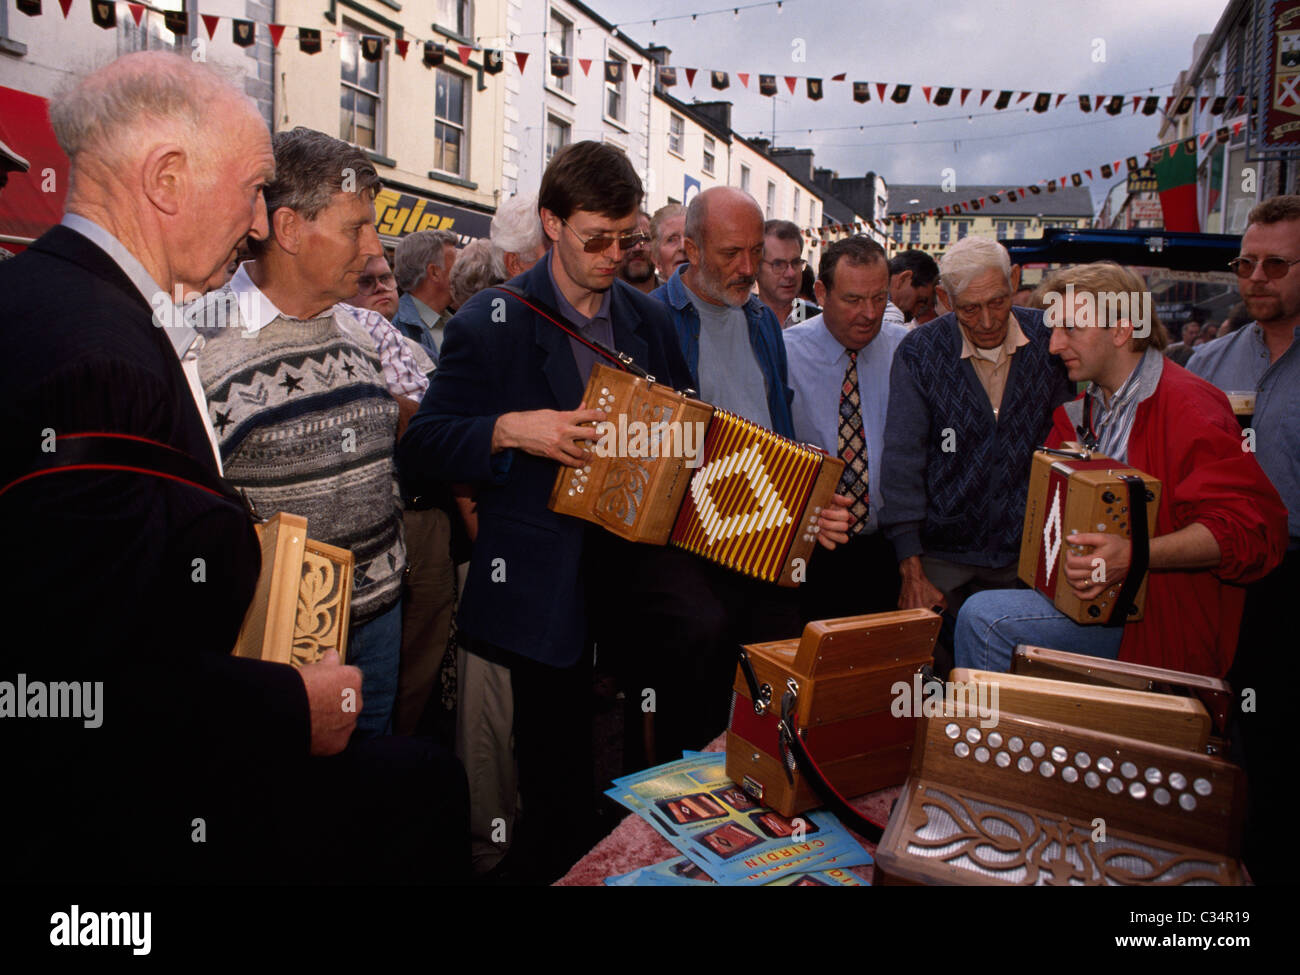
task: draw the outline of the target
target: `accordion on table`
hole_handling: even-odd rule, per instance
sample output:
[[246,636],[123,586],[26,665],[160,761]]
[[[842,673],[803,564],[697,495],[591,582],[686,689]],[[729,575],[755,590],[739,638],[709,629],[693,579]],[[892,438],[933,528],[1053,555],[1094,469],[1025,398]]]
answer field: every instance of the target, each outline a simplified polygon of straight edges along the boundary
[[[1117,624],[1141,619],[1145,600],[1149,544],[1159,504],[1161,482],[1133,468],[1088,450],[1040,448],[1033,456],[1023,528],[1018,578],[1053,601],[1057,609],[1079,624]],[[1065,539],[1073,533],[1115,533],[1134,542],[1129,575],[1090,600],[1081,599],[1065,577],[1066,556],[1087,554],[1084,546],[1071,546]]]
[[632,374],[597,364],[591,373],[584,400],[588,407],[605,409],[609,416],[587,466],[560,469],[548,504],[553,511],[585,519],[631,541],[674,545],[741,573],[784,586],[799,585],[815,543],[817,515],[833,496],[844,468],[844,461],[777,435],[745,419]]
[[352,552],[309,538],[305,518],[281,512],[256,527],[262,547],[262,566],[254,596],[246,615],[234,651],[235,655],[300,666],[316,662],[328,651],[337,650],[341,661],[346,651],[354,566]]
[[1218,758],[1098,731],[1003,712],[992,729],[969,717],[929,717],[919,727],[910,774],[875,855],[877,884],[1016,885],[1231,885],[1243,882],[1237,858],[1244,803],[1241,769]]
[[781,744],[779,726],[784,696],[792,694],[793,727],[829,782],[844,796],[855,796],[902,783],[909,766],[918,714],[910,705],[897,715],[892,707],[901,683],[908,700],[921,695],[922,674],[930,663],[941,620],[936,613],[921,609],[809,622],[800,638],[746,646],[738,669],[726,745],[726,774],[752,797],[788,817],[822,803]]

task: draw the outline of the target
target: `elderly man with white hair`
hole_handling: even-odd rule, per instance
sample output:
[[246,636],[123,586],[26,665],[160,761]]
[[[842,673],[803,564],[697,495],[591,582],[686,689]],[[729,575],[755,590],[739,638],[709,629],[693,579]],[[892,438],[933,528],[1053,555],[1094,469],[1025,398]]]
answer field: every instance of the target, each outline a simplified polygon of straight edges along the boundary
[[1049,353],[1050,332],[1040,311],[1014,307],[1011,301],[1020,277],[1003,246],[989,239],[968,237],[954,245],[941,259],[939,295],[954,310],[912,331],[901,343],[894,357],[882,462],[882,491],[890,503],[880,512],[883,530],[893,542],[902,578],[900,608],[943,608],[955,616],[963,600],[974,591],[1014,585],[1032,452],[1050,431],[1052,412],[1072,392],[1063,365]]
[[425,230],[409,234],[398,243],[394,256],[394,271],[397,283],[402,292],[397,313],[392,322],[405,336],[419,343],[437,365],[445,326],[450,317],[451,295],[450,280],[456,259],[459,240],[456,235],[448,231]]
[[548,240],[544,234],[538,208],[538,195],[534,194],[517,194],[505,200],[499,207],[491,222],[490,239],[502,255],[506,279],[513,278],[530,269],[545,256],[549,245]]

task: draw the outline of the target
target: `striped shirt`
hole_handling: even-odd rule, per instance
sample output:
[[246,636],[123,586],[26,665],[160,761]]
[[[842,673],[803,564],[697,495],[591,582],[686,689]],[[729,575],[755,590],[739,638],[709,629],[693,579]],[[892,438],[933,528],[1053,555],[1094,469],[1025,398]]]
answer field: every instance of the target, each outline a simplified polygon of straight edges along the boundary
[[422,371],[399,329],[379,312],[341,303],[335,306],[335,313],[347,316],[366,329],[373,339],[378,350],[385,379],[390,393],[395,397],[408,397],[420,402],[428,386],[429,382],[426,372]]
[[1098,440],[1098,450],[1106,456],[1123,463],[1128,463],[1128,444],[1138,404],[1153,394],[1162,374],[1164,358],[1159,350],[1148,347],[1138,365],[1106,404],[1104,393],[1094,381],[1089,385],[1086,395],[1092,402],[1092,429]]

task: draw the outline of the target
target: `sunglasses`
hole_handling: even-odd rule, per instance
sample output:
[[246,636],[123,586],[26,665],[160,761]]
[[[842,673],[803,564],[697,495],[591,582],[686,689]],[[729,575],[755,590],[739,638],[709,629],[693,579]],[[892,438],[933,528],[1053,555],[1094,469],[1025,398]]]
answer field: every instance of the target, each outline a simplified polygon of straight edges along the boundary
[[1287,274],[1291,266],[1300,263],[1300,259],[1289,261],[1281,257],[1271,256],[1265,258],[1261,261],[1246,257],[1240,257],[1228,262],[1228,266],[1234,271],[1239,278],[1246,279],[1252,277],[1257,264],[1262,264],[1266,278],[1273,280],[1279,279]]
[[633,250],[644,246],[649,243],[650,237],[643,233],[637,232],[616,236],[608,234],[600,234],[585,239],[561,217],[561,223],[571,231],[583,245],[585,253],[594,254],[603,253],[617,242],[621,251]]
[[378,276],[370,275],[361,275],[357,281],[358,293],[362,295],[369,295],[378,290],[392,290],[396,288],[395,276],[392,272]]

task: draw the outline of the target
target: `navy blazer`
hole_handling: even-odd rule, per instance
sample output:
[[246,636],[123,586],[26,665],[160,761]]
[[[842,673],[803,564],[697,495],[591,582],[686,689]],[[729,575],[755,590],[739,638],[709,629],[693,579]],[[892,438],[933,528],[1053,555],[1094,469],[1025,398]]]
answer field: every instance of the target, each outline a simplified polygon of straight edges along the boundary
[[[588,634],[581,568],[587,522],[552,512],[546,507],[559,465],[517,449],[491,454],[494,423],[503,413],[539,410],[573,410],[579,406],[586,383],[578,372],[567,335],[504,290],[489,288],[472,297],[447,324],[440,363],[420,406],[396,452],[403,479],[416,490],[427,490],[435,480],[468,483],[474,486],[478,516],[478,533],[457,618],[458,628],[468,636],[556,667],[571,666],[580,657]],[[665,307],[617,279],[610,299],[614,345],[666,385],[688,385],[689,374]],[[547,258],[509,283],[554,309],[557,304]]]

